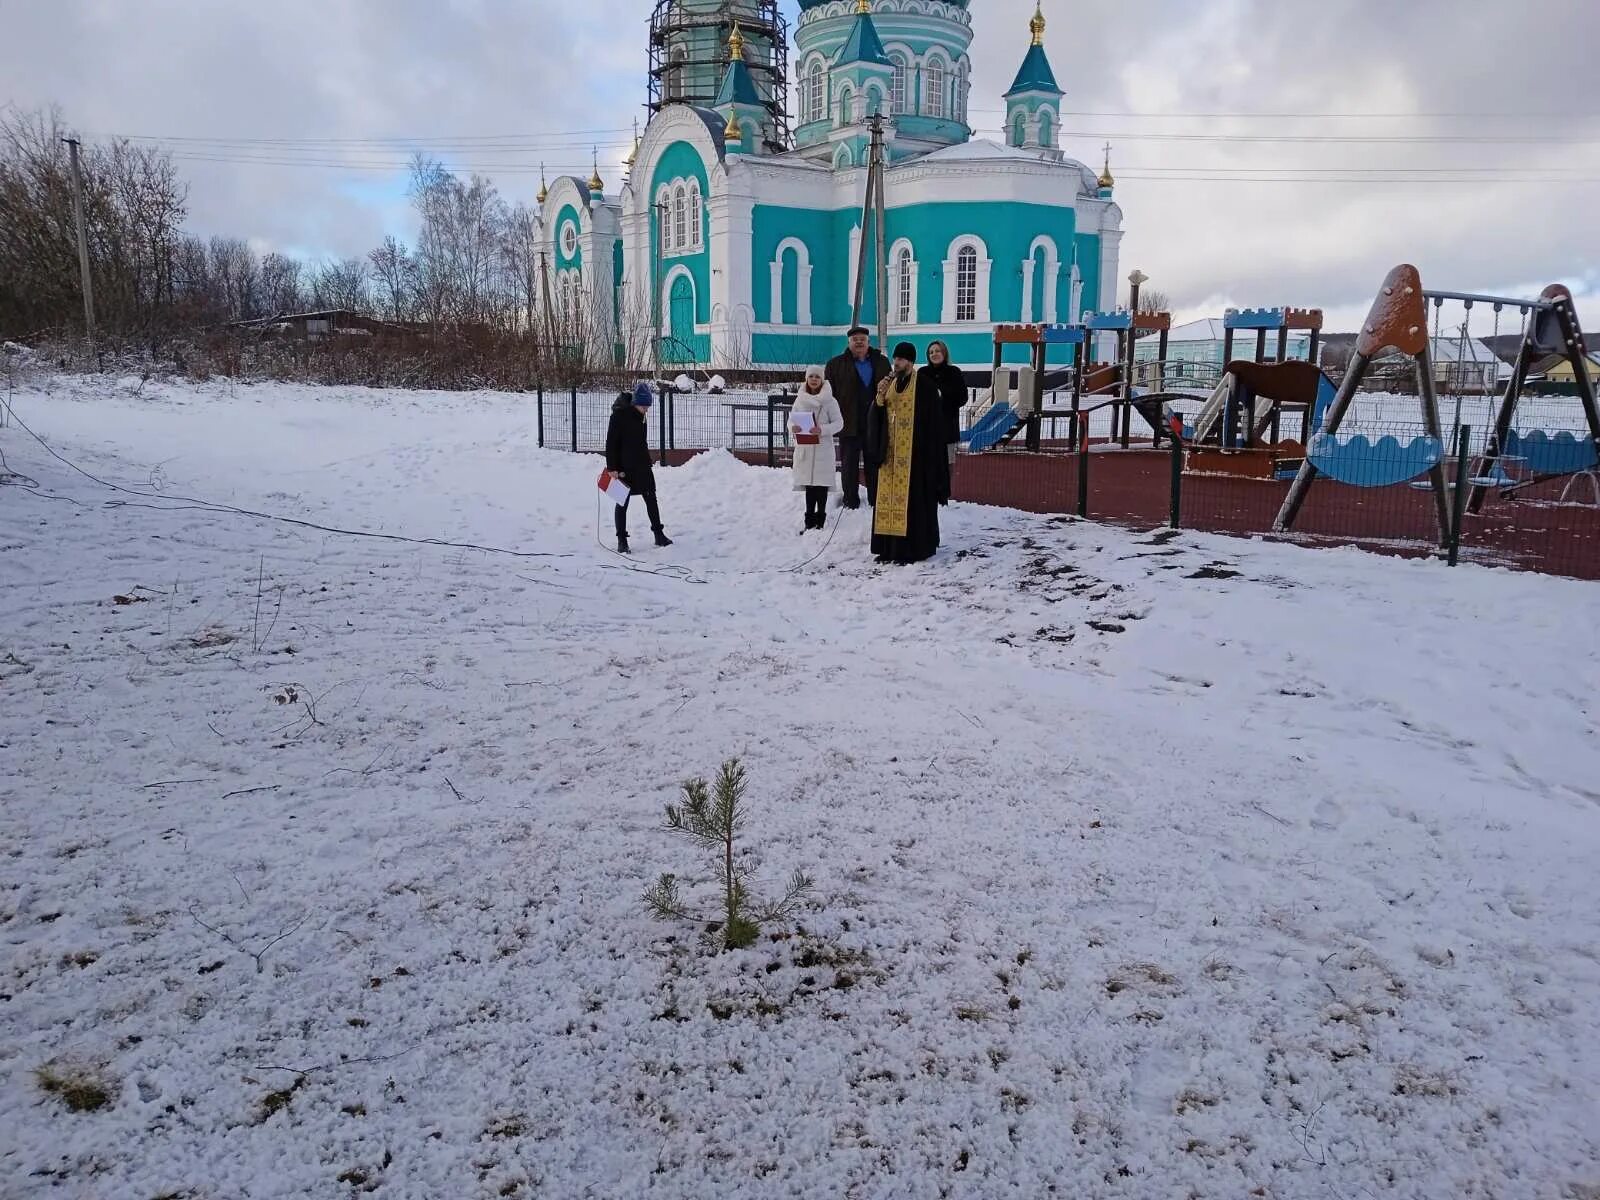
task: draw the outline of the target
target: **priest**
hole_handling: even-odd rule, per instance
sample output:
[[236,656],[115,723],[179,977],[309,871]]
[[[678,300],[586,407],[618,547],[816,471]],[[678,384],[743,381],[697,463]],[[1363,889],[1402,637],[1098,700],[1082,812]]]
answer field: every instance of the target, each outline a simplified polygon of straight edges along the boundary
[[879,562],[914,563],[934,556],[940,542],[938,510],[941,499],[949,495],[949,462],[946,448],[945,415],[936,396],[919,397],[917,390],[916,350],[911,342],[900,342],[894,349],[891,374],[880,383],[868,422],[867,452],[879,465],[877,504],[874,511],[871,550]]

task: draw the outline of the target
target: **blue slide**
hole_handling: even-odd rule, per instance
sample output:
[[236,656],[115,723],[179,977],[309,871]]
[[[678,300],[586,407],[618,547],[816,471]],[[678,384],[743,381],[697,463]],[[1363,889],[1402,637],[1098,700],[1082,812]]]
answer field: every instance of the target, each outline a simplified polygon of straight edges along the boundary
[[1021,420],[1008,403],[1002,402],[991,407],[972,428],[964,433],[963,437],[972,452],[980,452],[991,448],[1015,430]]

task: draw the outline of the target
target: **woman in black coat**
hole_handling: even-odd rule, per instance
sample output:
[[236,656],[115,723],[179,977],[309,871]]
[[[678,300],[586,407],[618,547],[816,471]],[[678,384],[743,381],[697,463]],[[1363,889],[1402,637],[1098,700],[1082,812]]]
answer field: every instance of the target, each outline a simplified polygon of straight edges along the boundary
[[[928,363],[919,369],[917,387],[919,398],[933,398],[941,416],[947,449],[947,461],[953,465],[960,439],[960,415],[969,398],[964,374],[950,362],[948,346],[940,340],[929,342],[927,353]],[[947,503],[950,497],[947,487],[938,498],[941,504]]]
[[665,534],[659,511],[648,439],[646,417],[653,401],[650,384],[640,381],[631,395],[619,395],[612,409],[607,435],[605,452],[607,469],[624,483],[630,493],[627,501],[615,507],[615,528],[619,553],[629,553],[626,519],[627,505],[635,493],[643,497],[657,546],[669,546],[673,543]]

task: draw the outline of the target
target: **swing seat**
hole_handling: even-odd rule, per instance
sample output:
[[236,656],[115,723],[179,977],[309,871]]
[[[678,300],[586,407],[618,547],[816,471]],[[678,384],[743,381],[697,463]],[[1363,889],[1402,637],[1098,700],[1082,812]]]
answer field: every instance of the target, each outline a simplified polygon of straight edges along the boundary
[[1508,433],[1505,447],[1508,457],[1515,457],[1526,463],[1531,473],[1538,475],[1566,475],[1594,467],[1596,463],[1596,450],[1593,440],[1564,430],[1552,434],[1536,429],[1525,433],[1513,430]]
[[1443,447],[1439,438],[1417,435],[1403,444],[1393,435],[1384,435],[1373,441],[1359,433],[1345,441],[1323,431],[1312,437],[1308,457],[1320,472],[1338,481],[1357,487],[1383,487],[1415,479],[1443,461]]

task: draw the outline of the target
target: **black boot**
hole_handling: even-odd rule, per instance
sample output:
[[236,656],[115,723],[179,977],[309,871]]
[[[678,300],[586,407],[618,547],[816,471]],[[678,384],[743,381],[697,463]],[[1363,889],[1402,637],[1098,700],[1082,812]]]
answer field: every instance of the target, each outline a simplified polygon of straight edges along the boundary
[[625,533],[617,535],[617,548],[619,553],[626,554],[630,552],[628,537]]
[[673,544],[672,540],[667,537],[663,529],[659,529],[654,530],[655,538],[655,545],[658,547],[668,547]]

